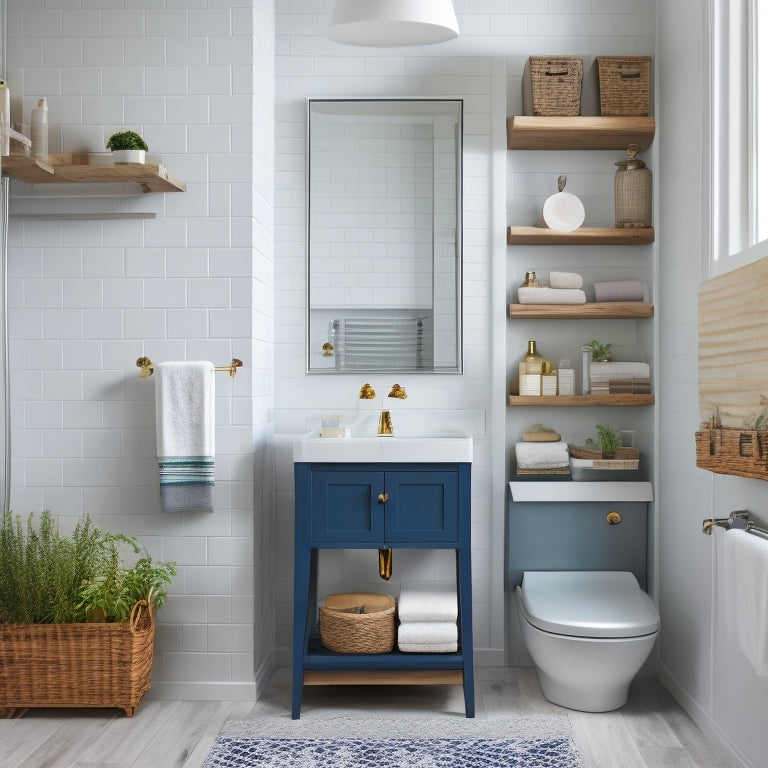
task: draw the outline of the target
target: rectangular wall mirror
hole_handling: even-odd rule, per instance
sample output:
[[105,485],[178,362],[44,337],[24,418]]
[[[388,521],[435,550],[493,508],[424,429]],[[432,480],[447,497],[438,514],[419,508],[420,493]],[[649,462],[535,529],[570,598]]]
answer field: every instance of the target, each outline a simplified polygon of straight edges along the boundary
[[376,372],[461,373],[462,199],[462,100],[346,100],[310,99],[308,104],[307,205],[307,371],[313,373]]

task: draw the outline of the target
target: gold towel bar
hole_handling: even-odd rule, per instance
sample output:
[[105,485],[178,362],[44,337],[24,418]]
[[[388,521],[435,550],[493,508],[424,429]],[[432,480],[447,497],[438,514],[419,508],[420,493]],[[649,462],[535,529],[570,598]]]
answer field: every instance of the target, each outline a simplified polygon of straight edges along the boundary
[[[714,527],[721,527],[727,530],[736,527],[761,537],[768,539],[768,529],[762,527],[749,519],[750,514],[748,510],[740,510],[731,512],[728,518],[723,518],[705,519],[702,524],[702,532],[710,536]],[[737,519],[745,522],[744,526],[734,526]]]
[[[137,359],[136,364],[141,370],[139,376],[143,378],[150,376],[154,373],[154,365],[149,358],[144,356]],[[243,366],[243,362],[239,359],[233,358],[230,364],[226,366],[213,367],[215,371],[228,371],[231,378],[235,376],[238,368]]]

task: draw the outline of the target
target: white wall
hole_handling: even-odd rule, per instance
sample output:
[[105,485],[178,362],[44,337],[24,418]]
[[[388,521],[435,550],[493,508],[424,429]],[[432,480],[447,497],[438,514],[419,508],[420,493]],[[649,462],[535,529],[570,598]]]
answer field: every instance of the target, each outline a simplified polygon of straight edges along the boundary
[[[26,122],[38,96],[48,97],[51,152],[100,152],[114,129],[139,129],[156,157],[187,184],[187,192],[124,197],[39,200],[31,204],[35,211],[112,211],[156,213],[157,219],[74,221],[13,220],[10,227],[9,288],[12,430],[12,508],[20,513],[47,508],[70,524],[82,513],[89,513],[96,524],[137,535],[155,557],[177,561],[180,570],[159,621],[152,695],[173,698],[253,698],[273,665],[274,553],[272,416],[274,316],[272,268],[273,192],[273,4],[268,0],[242,0],[208,8],[196,3],[87,3],[48,3],[8,0],[8,73],[14,122]],[[144,354],[156,362],[174,359],[208,359],[221,366],[236,356],[245,362],[234,380],[219,372],[216,379],[216,500],[213,514],[160,514],[154,427],[154,379],[139,379],[135,360]]]
[[[393,414],[395,430],[441,424],[465,430],[475,438],[472,503],[474,631],[477,664],[502,664],[508,652],[504,584],[505,482],[508,472],[506,444],[539,417],[528,412],[512,415],[506,405],[508,367],[522,352],[521,344],[508,345],[505,312],[509,289],[521,281],[528,264],[505,245],[505,228],[520,211],[507,204],[508,164],[505,118],[521,110],[521,74],[528,55],[544,53],[654,53],[654,0],[571,1],[489,0],[480,3],[458,0],[454,3],[461,31],[459,39],[432,47],[400,49],[359,48],[330,42],[325,36],[333,0],[280,0],[276,5],[277,48],[276,295],[277,311],[276,430],[287,438],[278,442],[278,661],[290,664],[293,546],[293,486],[289,436],[318,426],[322,410],[345,411],[350,418],[359,413],[358,392],[365,377],[304,375],[305,293],[305,100],[309,97],[441,97],[465,99],[464,209],[464,337],[465,371],[463,376],[376,376],[374,388],[389,386],[396,380],[408,389],[408,398]],[[401,582],[449,579],[453,568],[444,558],[396,555],[393,581],[380,581],[375,557],[364,558],[336,551],[323,562],[321,590],[364,587],[396,594]],[[597,179],[582,175],[583,191],[598,198],[599,216],[603,216],[617,157],[609,160]],[[548,193],[540,175],[533,195],[542,200]],[[510,191],[510,200],[524,192],[526,177]],[[598,259],[603,267],[618,254],[610,250]],[[570,157],[567,162],[584,172],[584,162]],[[566,260],[573,255],[566,247],[554,258]],[[517,153],[541,156],[553,153]]]
[[659,401],[660,466],[659,547],[662,629],[659,651],[661,677],[698,723],[727,753],[732,765],[764,766],[768,743],[763,721],[768,702],[768,683],[754,674],[747,661],[723,637],[722,606],[717,597],[722,584],[722,571],[718,567],[723,545],[721,530],[710,538],[701,534],[702,520],[711,517],[727,517],[731,510],[746,508],[765,524],[768,520],[765,502],[768,486],[762,481],[713,474],[696,468],[694,434],[699,427],[697,383],[697,324],[696,291],[700,280],[709,276],[709,189],[710,185],[709,104],[708,2],[659,3],[660,128],[659,133],[660,155],[660,302],[659,306],[661,370]]

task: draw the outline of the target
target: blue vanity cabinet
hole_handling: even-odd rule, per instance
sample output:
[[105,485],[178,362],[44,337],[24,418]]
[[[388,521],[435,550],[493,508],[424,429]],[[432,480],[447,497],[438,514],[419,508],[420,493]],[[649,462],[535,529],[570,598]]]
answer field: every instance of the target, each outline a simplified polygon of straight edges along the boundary
[[[295,554],[292,718],[299,718],[304,684],[375,683],[463,683],[466,717],[474,717],[474,697],[471,604],[471,548],[470,533],[471,463],[329,463],[295,462]],[[459,650],[455,653],[403,653],[396,650],[387,654],[340,654],[321,647],[317,630],[317,566],[319,549],[377,549],[382,548],[455,549],[459,613]]]

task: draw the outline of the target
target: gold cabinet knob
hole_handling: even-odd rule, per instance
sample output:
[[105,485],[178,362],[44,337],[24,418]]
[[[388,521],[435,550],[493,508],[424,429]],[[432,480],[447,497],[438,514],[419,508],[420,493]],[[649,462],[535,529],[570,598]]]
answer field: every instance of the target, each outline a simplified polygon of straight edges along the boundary
[[622,518],[620,514],[616,511],[610,511],[606,517],[607,522],[611,525],[616,525],[622,523]]
[[385,504],[388,500],[388,494],[386,493],[380,493],[377,498],[378,498],[379,503]]

